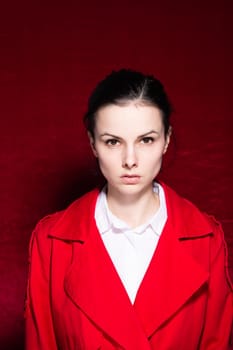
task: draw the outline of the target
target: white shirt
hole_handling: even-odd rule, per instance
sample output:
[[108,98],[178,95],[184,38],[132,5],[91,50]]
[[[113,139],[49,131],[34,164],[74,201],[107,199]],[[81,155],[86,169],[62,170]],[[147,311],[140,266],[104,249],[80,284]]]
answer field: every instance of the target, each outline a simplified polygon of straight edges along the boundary
[[167,212],[165,198],[163,189],[161,185],[155,182],[154,183],[153,190],[158,193],[160,201],[160,206],[156,213],[144,224],[132,229],[123,221],[112,214],[108,207],[106,195],[106,187],[101,191],[98,197],[95,210],[95,217],[96,223],[104,244],[120,278],[125,288],[132,303],[134,303],[138,289],[149,265],[157,245],[161,233],[165,224],[167,217]]

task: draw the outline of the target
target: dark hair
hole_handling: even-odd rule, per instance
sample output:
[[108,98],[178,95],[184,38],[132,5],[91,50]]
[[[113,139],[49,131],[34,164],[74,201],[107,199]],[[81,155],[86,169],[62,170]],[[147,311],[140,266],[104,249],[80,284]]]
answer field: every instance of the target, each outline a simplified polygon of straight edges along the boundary
[[84,123],[87,129],[94,138],[95,120],[96,114],[99,109],[110,104],[121,105],[127,104],[128,102],[136,100],[146,104],[155,106],[161,110],[162,114],[165,131],[165,135],[167,135],[169,129],[170,123],[169,121],[172,110],[172,108],[167,95],[161,82],[151,75],[145,75],[140,72],[126,69],[122,69],[118,71],[114,71],[99,82],[90,96],[88,102],[88,109],[84,117]]

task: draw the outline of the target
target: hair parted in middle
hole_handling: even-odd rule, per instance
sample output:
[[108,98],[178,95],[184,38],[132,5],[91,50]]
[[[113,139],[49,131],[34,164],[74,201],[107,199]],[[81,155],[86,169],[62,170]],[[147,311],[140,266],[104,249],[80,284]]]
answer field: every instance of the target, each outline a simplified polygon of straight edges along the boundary
[[95,122],[96,114],[100,108],[104,107],[111,104],[120,105],[125,105],[131,102],[137,102],[141,104],[156,106],[162,113],[165,135],[168,133],[170,125],[170,117],[172,110],[171,104],[162,84],[158,79],[151,75],[146,75],[140,72],[128,69],[122,69],[117,71],[113,71],[102,80],[97,85],[91,94],[88,101],[88,109],[84,117],[84,123],[87,130],[94,139]]

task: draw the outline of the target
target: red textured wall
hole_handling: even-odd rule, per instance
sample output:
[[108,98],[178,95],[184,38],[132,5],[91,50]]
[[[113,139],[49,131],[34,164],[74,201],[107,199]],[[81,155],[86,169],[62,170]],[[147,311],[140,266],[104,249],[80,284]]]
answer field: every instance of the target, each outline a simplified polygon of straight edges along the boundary
[[3,350],[23,349],[23,311],[27,269],[27,253],[29,237],[35,224],[43,215],[63,208],[74,198],[93,186],[95,179],[95,167],[82,124],[82,118],[89,93],[98,80],[113,69],[124,67],[138,69],[155,75],[163,81],[175,107],[173,119],[174,140],[162,173],[163,179],[181,193],[193,201],[202,209],[216,216],[223,222],[230,251],[230,266],[233,270],[233,215],[232,208],[233,188],[232,184],[233,116],[232,107],[233,73],[232,65],[233,59],[232,34],[233,10],[232,1],[139,1],[122,0],[118,1],[80,1],[46,2],[32,1],[27,4],[15,1],[7,3],[6,8],[1,10],[1,75],[3,79],[0,89],[0,154],[1,217],[0,224],[0,345]]

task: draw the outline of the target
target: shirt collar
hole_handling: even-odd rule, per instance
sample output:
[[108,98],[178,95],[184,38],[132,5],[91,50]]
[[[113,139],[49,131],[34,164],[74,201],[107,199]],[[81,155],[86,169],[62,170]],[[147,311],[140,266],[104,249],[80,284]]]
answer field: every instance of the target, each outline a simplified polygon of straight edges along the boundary
[[106,190],[106,186],[103,188],[98,197],[95,212],[95,218],[97,226],[101,234],[105,234],[110,230],[115,233],[123,233],[128,231],[132,231],[137,234],[142,234],[147,228],[151,228],[155,234],[160,235],[167,218],[167,211],[165,197],[163,189],[161,185],[155,182],[153,184],[153,191],[158,193],[160,201],[160,206],[156,213],[145,223],[137,227],[132,230],[126,223],[118,218],[109,210],[107,202]]

